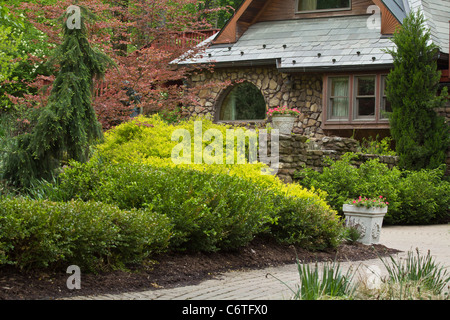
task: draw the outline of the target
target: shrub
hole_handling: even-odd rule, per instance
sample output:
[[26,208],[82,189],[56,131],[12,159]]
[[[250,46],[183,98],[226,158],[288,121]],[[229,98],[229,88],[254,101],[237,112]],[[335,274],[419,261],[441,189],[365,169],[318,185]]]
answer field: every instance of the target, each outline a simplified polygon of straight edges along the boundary
[[[174,233],[171,243],[171,248],[210,251],[235,248],[245,245],[257,235],[269,232],[281,242],[300,243],[309,248],[324,248],[328,246],[335,246],[339,243],[340,224],[335,212],[318,196],[297,185],[281,187],[257,182],[234,175],[204,171],[173,167],[157,167],[140,164],[108,164],[91,161],[87,164],[72,163],[59,178],[59,182],[53,185],[48,183],[34,193],[43,196],[56,196],[58,200],[65,201],[73,198],[86,201],[94,200],[117,205],[122,209],[139,208],[148,208],[168,216],[174,226]],[[278,220],[277,226],[271,225]]]
[[[313,236],[306,226],[314,225],[317,230],[323,230],[332,225],[332,229],[338,229],[338,218],[335,213],[324,200],[324,196],[319,190],[309,190],[296,183],[286,185],[278,177],[260,173],[268,167],[264,163],[225,164],[204,164],[174,164],[170,158],[172,148],[179,142],[170,140],[173,131],[177,129],[186,129],[193,138],[195,120],[202,120],[202,130],[215,129],[220,131],[224,137],[229,126],[213,124],[210,120],[202,118],[183,121],[175,125],[169,125],[156,116],[148,118],[140,117],[133,122],[123,124],[108,132],[105,138],[105,142],[99,146],[96,158],[100,161],[119,163],[146,164],[156,168],[182,168],[186,170],[194,170],[210,175],[227,175],[255,184],[273,194],[280,199],[293,197],[298,200],[296,206],[293,199],[280,201],[275,209],[275,218],[284,222],[278,224],[273,233],[280,241],[286,241],[290,242],[299,241],[306,244],[308,242],[302,240],[300,233],[307,234],[310,239],[309,243],[315,242],[317,247],[321,247],[326,243],[336,243],[334,230],[329,233],[330,239],[326,240],[326,232],[317,237]],[[226,154],[226,140],[224,138],[223,153]],[[325,219],[329,222],[321,225],[321,219]],[[288,237],[286,233],[292,233]]]
[[43,200],[33,200],[25,198],[2,198],[0,204],[0,264],[12,264],[22,268],[57,266],[63,264],[75,264],[88,271],[97,271],[106,266],[113,267],[121,267],[129,263],[138,263],[155,253],[166,250],[171,234],[171,226],[167,217],[153,213],[150,209],[140,210],[121,210],[116,207],[98,202],[85,202],[76,200],[67,202],[54,202]]
[[272,218],[273,210],[268,191],[254,183],[224,174],[203,173],[195,170],[188,170],[184,168],[156,168],[148,165],[136,164],[111,164],[105,165],[92,162],[86,164],[72,163],[73,167],[66,169],[59,179],[59,183],[53,186],[48,184],[41,191],[51,196],[56,194],[61,200],[66,201],[73,198],[86,201],[94,200],[117,205],[120,209],[149,208],[170,218],[174,228],[174,234],[170,244],[172,248],[214,251],[223,248],[233,248],[247,244],[256,234],[265,230]]
[[378,159],[372,159],[364,163],[358,168],[352,164],[352,160],[357,156],[351,153],[347,153],[338,161],[326,160],[329,166],[324,168],[322,174],[307,167],[301,171],[296,172],[295,176],[299,183],[305,187],[323,190],[327,193],[326,200],[332,207],[342,215],[342,205],[349,199],[353,199],[361,196],[369,198],[376,198],[383,195],[390,204],[389,208],[394,211],[398,207],[397,198],[396,182],[400,178],[401,172],[396,168],[391,170],[384,164],[380,163]]
[[450,211],[450,182],[443,180],[444,171],[441,167],[440,169],[425,169],[418,171],[404,171],[404,177],[398,182],[399,196],[401,204],[396,214],[391,216],[392,223],[415,224],[423,224],[441,222],[448,222],[450,219],[449,209]]
[[326,200],[335,210],[342,214],[342,207],[347,199],[354,199],[359,197],[376,198],[383,196],[388,204],[388,210],[384,221],[388,224],[425,224],[449,221],[450,183],[442,178],[444,173],[443,168],[435,169],[426,169],[419,171],[406,171],[395,168],[389,169],[387,165],[380,163],[377,158],[367,161],[358,168],[352,165],[352,154],[346,154],[340,160],[334,161],[329,160],[330,166],[323,169],[323,174],[308,168],[296,173],[296,177],[304,187],[320,189],[327,193]]
[[[300,242],[306,246],[321,248],[327,245],[335,246],[338,242],[340,223],[336,214],[325,201],[322,193],[308,190],[296,183],[286,185],[278,177],[260,173],[268,167],[264,163],[222,164],[193,163],[189,164],[174,164],[171,158],[173,148],[179,142],[170,140],[175,129],[185,129],[193,136],[195,119],[170,125],[157,116],[148,118],[140,117],[110,130],[106,135],[105,142],[98,146],[98,150],[88,164],[71,163],[59,177],[56,183],[41,183],[31,190],[32,197],[64,201],[72,199],[100,201],[116,205],[121,209],[148,208],[168,216],[174,226],[174,235],[171,241],[171,248],[210,251],[235,248],[246,244],[258,234],[272,231],[272,235],[282,242]],[[219,130],[225,138],[228,126],[217,125],[206,119],[201,119],[203,130],[210,128]],[[272,224],[278,220],[282,221],[274,229]]]
[[382,155],[395,156],[396,152],[392,150],[391,151],[391,147],[393,139],[390,137],[386,137],[380,140],[378,134],[374,140],[372,136],[369,137],[369,139],[363,138],[361,144],[361,153],[366,154],[373,154]]
[[[172,140],[172,136],[175,130],[187,130],[191,139],[191,162],[194,163],[194,145],[195,121],[201,121],[202,137],[205,132],[210,129],[218,130],[222,134],[223,138],[222,144],[223,148],[224,162],[225,164],[226,146],[226,130],[231,128],[231,126],[214,124],[210,119],[200,117],[182,121],[175,125],[169,124],[158,115],[154,115],[150,117],[139,116],[132,120],[122,124],[109,131],[105,134],[105,142],[98,146],[100,156],[104,159],[117,163],[141,163],[150,157],[156,157],[166,159],[171,159],[173,148],[179,144],[179,140]],[[205,140],[202,144],[204,149],[209,143]],[[244,132],[244,127],[241,132]]]
[[289,196],[279,196],[276,200],[277,223],[272,228],[272,233],[277,240],[283,243],[292,244],[300,244],[302,247],[314,250],[323,250],[327,248],[333,248],[337,247],[341,240],[341,236],[343,233],[342,224],[338,220],[334,212],[330,209],[325,209],[317,199],[311,198],[301,198]]

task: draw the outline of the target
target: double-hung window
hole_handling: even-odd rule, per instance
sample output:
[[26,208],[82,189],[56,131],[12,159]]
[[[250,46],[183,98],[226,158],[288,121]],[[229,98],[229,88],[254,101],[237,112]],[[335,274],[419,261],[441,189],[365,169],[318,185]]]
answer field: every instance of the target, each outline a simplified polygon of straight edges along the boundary
[[363,125],[367,127],[376,128],[381,127],[388,128],[388,113],[392,111],[390,104],[386,96],[386,74],[376,73],[374,74],[326,75],[324,78],[324,127],[333,128],[343,128],[342,125],[349,129]]

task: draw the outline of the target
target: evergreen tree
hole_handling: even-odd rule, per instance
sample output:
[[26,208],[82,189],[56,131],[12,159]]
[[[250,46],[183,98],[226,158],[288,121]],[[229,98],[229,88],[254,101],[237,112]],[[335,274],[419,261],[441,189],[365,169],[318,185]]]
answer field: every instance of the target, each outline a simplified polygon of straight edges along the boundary
[[71,28],[67,26],[66,20],[72,13],[66,14],[62,17],[63,33],[63,42],[55,51],[52,59],[58,63],[60,67],[58,74],[55,79],[48,103],[45,107],[37,111],[37,115],[31,132],[17,136],[15,147],[4,160],[4,178],[10,181],[14,186],[27,187],[34,179],[51,178],[63,159],[72,159],[82,162],[87,161],[89,145],[102,137],[101,125],[97,120],[92,104],[93,80],[103,76],[108,66],[113,64],[112,60],[104,54],[90,46],[87,36],[86,20],[95,18],[88,10],[82,7],[80,28]]
[[393,56],[394,66],[387,78],[387,97],[392,106],[392,112],[389,117],[392,136],[396,142],[396,150],[399,157],[399,166],[405,169],[416,170],[423,168],[436,168],[445,162],[445,152],[449,143],[449,132],[443,117],[437,115],[435,109],[443,106],[447,97],[447,89],[446,87],[438,97],[438,87],[441,74],[437,69],[437,59],[438,47],[431,42],[431,33],[424,26],[425,19],[420,11],[416,13],[412,12],[404,21],[402,27],[394,34],[393,39],[397,49],[386,51]]

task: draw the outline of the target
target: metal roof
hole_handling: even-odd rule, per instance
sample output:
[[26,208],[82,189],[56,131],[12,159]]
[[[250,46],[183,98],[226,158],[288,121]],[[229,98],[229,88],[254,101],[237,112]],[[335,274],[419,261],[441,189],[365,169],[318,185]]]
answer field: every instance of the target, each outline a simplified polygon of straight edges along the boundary
[[309,70],[343,68],[360,68],[363,66],[375,68],[392,64],[392,57],[382,50],[393,45],[389,38],[383,37],[379,30],[367,28],[368,15],[362,16],[334,17],[293,20],[258,22],[252,25],[241,37],[236,43],[227,45],[211,45],[198,59],[188,61],[184,63],[213,63],[218,66],[243,65],[250,65],[275,63],[279,69],[288,71],[292,69],[308,71]]

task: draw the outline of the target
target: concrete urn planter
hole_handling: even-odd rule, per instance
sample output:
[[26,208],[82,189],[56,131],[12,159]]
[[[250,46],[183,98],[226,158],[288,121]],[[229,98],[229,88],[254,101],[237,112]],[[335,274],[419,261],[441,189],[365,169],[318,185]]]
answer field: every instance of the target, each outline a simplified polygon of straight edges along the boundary
[[289,115],[285,114],[287,115],[273,115],[272,118],[273,129],[277,129],[279,130],[279,134],[291,134],[294,124],[296,118],[297,117],[293,115]]
[[362,237],[357,241],[365,244],[369,245],[379,243],[383,219],[387,211],[387,207],[382,208],[380,207],[371,207],[373,208],[359,207],[348,204],[343,204],[343,211],[346,218],[346,226],[352,226],[356,228],[360,233]]

